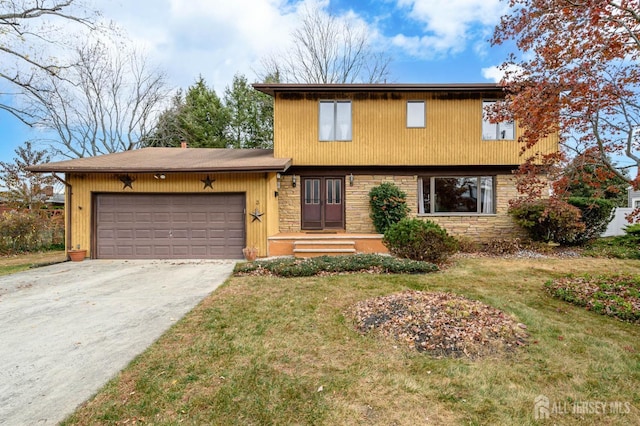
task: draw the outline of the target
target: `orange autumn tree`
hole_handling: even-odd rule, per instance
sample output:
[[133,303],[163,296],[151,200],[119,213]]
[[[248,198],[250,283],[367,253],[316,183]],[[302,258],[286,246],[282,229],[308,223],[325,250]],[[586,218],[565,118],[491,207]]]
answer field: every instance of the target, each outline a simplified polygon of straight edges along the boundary
[[[494,33],[491,44],[499,45],[514,41],[520,54],[512,54],[501,67],[505,73],[506,99],[490,112],[494,120],[517,119],[524,128],[520,141],[524,148],[534,148],[539,139],[558,131],[563,152],[598,153],[600,162],[613,174],[637,189],[640,185],[638,170],[640,157],[640,0],[510,0],[511,13],[502,18]],[[523,167],[523,175],[530,174],[535,165],[560,158],[556,153],[547,158],[527,159]]]

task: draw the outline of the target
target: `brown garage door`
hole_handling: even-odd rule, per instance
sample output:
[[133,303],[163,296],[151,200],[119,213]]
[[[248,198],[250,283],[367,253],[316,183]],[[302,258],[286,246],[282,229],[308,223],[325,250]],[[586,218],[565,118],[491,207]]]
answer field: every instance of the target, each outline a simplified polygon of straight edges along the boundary
[[242,258],[242,249],[245,244],[245,228],[244,217],[245,199],[243,194],[98,194],[96,198],[97,258],[110,259],[237,258]]

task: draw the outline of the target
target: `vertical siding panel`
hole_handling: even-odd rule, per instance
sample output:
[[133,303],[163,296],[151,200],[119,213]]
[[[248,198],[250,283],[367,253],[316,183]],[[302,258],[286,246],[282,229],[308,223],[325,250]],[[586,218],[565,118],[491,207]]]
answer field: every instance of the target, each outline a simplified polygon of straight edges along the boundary
[[[522,160],[518,141],[483,141],[481,131],[482,125],[482,94],[459,94],[408,92],[390,94],[378,93],[370,94],[354,93],[314,94],[303,94],[294,99],[284,99],[278,94],[275,104],[275,157],[293,158],[293,165],[499,165],[519,164]],[[349,142],[318,142],[318,107],[319,99],[352,99],[353,140]],[[427,120],[425,129],[406,129],[406,103],[407,99],[422,99],[426,101]],[[557,137],[550,137],[540,142],[536,149],[545,152],[557,151]],[[495,98],[495,94],[487,94],[484,99]],[[522,134],[519,128],[516,135]]]
[[[204,184],[200,181],[206,178],[207,174],[167,173],[164,180],[154,179],[153,174],[129,174],[135,179],[131,188],[123,189],[123,185],[116,174],[70,174],[68,180],[72,186],[72,203],[68,208],[71,215],[71,242],[74,249],[77,245],[90,250],[92,233],[92,193],[241,193],[245,193],[246,203],[245,225],[246,231],[246,244],[258,247],[261,256],[266,255],[267,248],[266,243],[269,232],[277,233],[277,200],[271,187],[275,185],[275,172],[271,180],[266,179],[264,173],[208,174],[211,179],[215,179],[212,189],[203,189]],[[251,222],[251,218],[248,214],[256,208],[256,201],[259,201],[259,211],[265,214],[262,221]],[[269,223],[271,228],[276,228],[275,232],[269,230]]]

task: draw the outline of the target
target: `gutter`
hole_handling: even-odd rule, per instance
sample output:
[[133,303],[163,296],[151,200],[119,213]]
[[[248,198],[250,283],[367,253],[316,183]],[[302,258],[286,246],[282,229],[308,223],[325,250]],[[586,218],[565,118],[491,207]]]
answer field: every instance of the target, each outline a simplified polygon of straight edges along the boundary
[[[72,185],[54,172],[52,174],[53,177],[65,185],[65,221],[66,243],[67,251],[73,249],[72,244]],[[69,260],[68,254],[66,259]]]

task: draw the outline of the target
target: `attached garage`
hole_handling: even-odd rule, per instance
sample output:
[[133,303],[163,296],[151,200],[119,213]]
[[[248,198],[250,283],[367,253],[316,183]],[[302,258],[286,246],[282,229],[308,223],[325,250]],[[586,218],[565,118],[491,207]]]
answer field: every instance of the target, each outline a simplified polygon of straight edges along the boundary
[[245,194],[96,194],[95,199],[96,257],[103,259],[148,259],[243,258],[242,249],[245,245]]
[[242,259],[244,247],[257,248],[259,256],[268,256],[268,237],[279,232],[279,212],[278,207],[280,180],[291,164],[291,158],[274,158],[273,150],[263,149],[150,148],[38,165],[30,167],[31,172],[51,173],[66,186],[65,218],[66,222],[66,246],[69,251],[86,250],[87,257],[95,259]]

